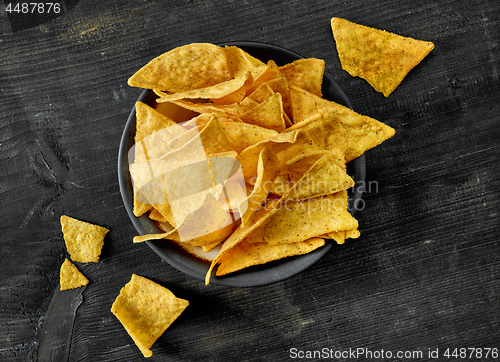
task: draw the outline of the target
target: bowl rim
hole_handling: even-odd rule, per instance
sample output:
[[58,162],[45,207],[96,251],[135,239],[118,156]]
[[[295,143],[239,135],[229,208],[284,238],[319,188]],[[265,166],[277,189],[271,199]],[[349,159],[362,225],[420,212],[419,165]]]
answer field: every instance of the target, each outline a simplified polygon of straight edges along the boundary
[[[327,242],[325,245],[307,254],[294,256],[271,262],[266,264],[254,266],[223,276],[216,276],[214,269],[209,283],[233,287],[250,287],[267,285],[287,279],[303,271],[323,257],[332,246],[332,242]],[[126,211],[136,230],[140,235],[159,232],[157,225],[144,214],[138,218],[133,213],[133,199],[131,179],[128,169],[128,153],[135,135],[135,107],[133,106],[126,122],[121,136],[118,157],[118,177],[120,192]],[[179,271],[204,282],[210,263],[190,254],[173,242],[167,242],[159,240],[145,242],[160,258]],[[284,54],[285,58],[301,59],[303,56],[291,50],[272,44],[254,41],[233,41],[216,44],[222,46],[238,46],[253,56],[258,51]],[[362,197],[363,189],[358,187],[358,182],[366,180],[366,165],[365,154],[347,164],[348,172],[354,179],[356,184],[350,192],[349,204],[351,215],[357,210],[354,206]],[[323,95],[328,92],[329,99],[352,109],[351,105],[344,93],[331,76],[325,72],[323,79]],[[157,98],[153,91],[144,88],[137,100],[145,103],[152,102]],[[270,55],[268,59],[274,59]]]

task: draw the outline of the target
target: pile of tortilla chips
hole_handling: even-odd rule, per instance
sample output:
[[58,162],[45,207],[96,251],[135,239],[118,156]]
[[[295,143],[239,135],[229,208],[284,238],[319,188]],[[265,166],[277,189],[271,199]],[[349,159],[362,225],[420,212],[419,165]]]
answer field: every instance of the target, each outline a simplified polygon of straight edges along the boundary
[[213,268],[218,265],[216,275],[222,275],[289,256],[307,253],[325,244],[325,239],[333,239],[340,243],[359,236],[358,223],[347,210],[347,191],[355,182],[346,172],[346,164],[394,135],[394,129],[378,121],[322,97],[322,85],[325,62],[319,59],[299,59],[287,65],[277,65],[272,59],[265,64],[240,48],[203,43],[194,43],[176,48],[157,57],[136,72],[128,81],[129,85],[153,90],[158,95],[156,106],[137,102],[135,146],[132,151],[130,169],[134,192],[134,214],[138,217],[146,213],[165,232],[134,237],[134,242],[167,238],[189,248],[201,248],[204,252],[215,251],[206,279],[207,284]]

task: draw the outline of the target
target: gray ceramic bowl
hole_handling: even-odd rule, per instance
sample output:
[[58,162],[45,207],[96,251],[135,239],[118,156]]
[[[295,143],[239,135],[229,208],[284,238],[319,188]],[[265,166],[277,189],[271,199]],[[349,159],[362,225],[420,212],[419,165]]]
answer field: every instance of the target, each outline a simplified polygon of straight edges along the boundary
[[[217,277],[214,272],[210,279],[210,283],[236,287],[246,287],[264,285],[280,281],[293,276],[309,267],[322,257],[331,248],[332,240],[324,246],[308,254],[291,257],[258,266],[254,266],[222,277]],[[118,160],[118,176],[121,193],[126,210],[139,235],[159,232],[157,225],[144,215],[138,218],[133,215],[133,196],[131,180],[128,170],[128,152],[134,143],[135,128],[136,122],[135,109],[134,105],[125,125],[120,144]],[[147,241],[148,246],[164,260],[179,271],[203,281],[208,270],[209,263],[191,255],[172,242],[166,241]],[[233,42],[220,45],[235,45],[264,62],[272,59],[279,65],[283,65],[303,57],[295,52],[270,44],[255,42]],[[350,103],[340,88],[330,76],[325,73],[323,84],[323,97],[351,108]],[[358,185],[365,182],[365,157],[364,155],[352,161],[347,166],[347,171]],[[351,213],[355,210],[353,206],[362,198],[362,190],[355,188],[349,191],[349,202]],[[157,97],[151,90],[144,90],[137,100],[153,106]]]

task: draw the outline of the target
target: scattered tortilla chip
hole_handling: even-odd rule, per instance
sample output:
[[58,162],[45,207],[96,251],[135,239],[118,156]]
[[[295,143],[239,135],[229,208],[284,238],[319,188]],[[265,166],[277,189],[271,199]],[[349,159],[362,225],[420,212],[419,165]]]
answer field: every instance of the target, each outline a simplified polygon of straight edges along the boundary
[[60,220],[63,234],[67,250],[69,253],[73,261],[86,263],[91,262],[98,262],[104,242],[104,237],[109,231],[107,228],[82,221],[76,219],[62,214]]
[[387,97],[395,90],[410,71],[425,58],[434,47],[434,43],[405,37],[385,31],[353,23],[347,20],[333,17],[331,21],[331,26],[342,68],[350,74],[364,79],[378,92]]
[[67,259],[66,258],[61,266],[60,271],[60,290],[65,290],[78,288],[88,284],[89,280],[78,270],[76,266]]
[[324,245],[325,241],[320,238],[313,238],[301,242],[286,244],[280,244],[272,245],[264,242],[256,243],[250,243],[244,240],[234,247],[229,250],[220,260],[220,264],[217,269],[216,274],[218,276],[225,275],[251,266],[264,264],[273,261],[292,256],[300,255],[308,253]]
[[178,92],[211,86],[232,79],[227,61],[226,54],[222,48],[216,45],[207,43],[193,43],[175,48],[155,58],[145,65],[129,78],[128,83],[131,86],[171,92]]
[[151,357],[153,353],[150,349],[156,341],[171,325],[183,312],[190,303],[186,300],[178,298],[168,289],[148,279],[138,275],[132,274],[131,280],[123,287],[114,302],[111,308],[111,312],[116,316],[145,357]]
[[279,68],[282,75],[287,79],[290,86],[294,85],[303,89],[320,97],[322,96],[322,87],[325,64],[323,59],[307,58],[305,59],[298,59],[290,63]]

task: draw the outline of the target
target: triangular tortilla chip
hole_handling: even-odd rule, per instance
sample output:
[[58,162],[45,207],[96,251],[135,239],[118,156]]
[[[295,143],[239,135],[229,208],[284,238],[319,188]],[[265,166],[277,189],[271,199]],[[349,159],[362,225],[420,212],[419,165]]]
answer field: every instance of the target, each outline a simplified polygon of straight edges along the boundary
[[69,253],[73,261],[86,263],[89,262],[98,262],[104,242],[104,237],[109,231],[107,228],[89,223],[64,215],[62,215],[60,219],[63,234],[67,250]]
[[434,43],[405,37],[385,31],[353,23],[344,19],[332,18],[331,25],[339,57],[343,69],[353,76],[358,76],[364,79],[377,91],[388,97],[398,86],[409,72],[426,57],[434,47]]
[[272,244],[291,243],[318,236],[331,232],[354,229],[358,228],[358,222],[347,210],[347,191],[342,191],[337,193],[313,199],[309,199],[304,201],[286,202],[280,208],[265,225],[264,241]]
[[76,266],[67,259],[66,258],[61,266],[60,271],[60,290],[65,290],[77,288],[88,284],[89,280],[78,270]]
[[280,93],[276,93],[269,98],[240,116],[240,119],[245,122],[253,124],[280,132],[286,128],[283,108],[282,97]]
[[279,209],[273,205],[268,206],[270,207],[261,207],[252,213],[247,223],[239,225],[235,230],[224,242],[218,254],[213,260],[205,277],[205,284],[208,286],[212,271],[219,262],[222,257],[232,248],[243,240],[253,231],[268,222],[268,221]]
[[111,308],[111,312],[116,316],[145,357],[151,357],[153,353],[150,349],[155,342],[175,320],[179,317],[189,304],[187,300],[178,298],[168,289],[148,279],[138,275],[132,274],[131,280],[123,287],[114,302]]
[[[170,102],[174,100],[185,99],[210,99],[214,98],[218,99],[230,95],[239,90],[246,84],[249,79],[252,84],[253,80],[251,73],[248,71],[236,78],[212,85],[207,87],[192,89],[184,91],[172,93],[166,93],[156,89],[154,91],[160,98],[155,100],[159,103]],[[245,94],[245,88],[240,97],[235,97],[235,100],[240,101],[242,100]],[[227,102],[221,102],[222,105]]]
[[216,274],[218,276],[225,275],[251,266],[263,264],[273,261],[292,256],[306,254],[324,245],[325,243],[324,239],[318,238],[312,238],[307,240],[295,243],[285,244],[280,244],[272,245],[264,242],[256,243],[250,243],[244,240],[228,251],[220,260],[220,264],[217,269]]
[[225,52],[222,48],[216,45],[207,43],[193,43],[175,48],[155,58],[140,69],[127,80],[130,86],[152,89],[158,89],[162,91],[177,92],[206,87],[214,85],[231,79],[231,75],[229,69]]
[[253,92],[256,88],[262,84],[271,80],[274,79],[282,77],[282,75],[277,65],[273,60],[269,60],[264,70],[255,78],[253,86],[248,89],[246,95],[247,93],[247,96]]
[[283,197],[284,199],[299,200],[308,199],[331,194],[342,191],[354,186],[354,180],[346,173],[345,166],[345,161],[343,153],[339,149],[335,149],[324,155],[314,163]]
[[271,186],[272,182],[280,172],[280,163],[272,151],[271,147],[267,146],[260,152],[257,170],[257,178],[253,189],[247,199],[246,208],[245,212],[240,212],[243,225],[247,222],[255,211],[262,206],[268,195],[271,190]]
[[329,149],[338,148],[344,151],[347,163],[360,156],[366,151],[378,145],[395,134],[394,129],[370,117],[359,114],[352,110],[337,103],[323,99],[295,86],[290,86],[294,108],[294,115],[296,114],[295,99],[302,99],[301,105],[303,113],[308,108],[312,112],[317,112],[320,116],[300,123],[296,123],[284,132],[288,132],[300,129],[307,133],[320,149]]
[[304,59],[298,59],[281,67],[280,68],[281,73],[287,80],[289,85],[294,85],[306,90],[320,97],[322,96],[322,87],[325,65],[325,61],[321,59],[311,58]]
[[262,72],[266,65],[266,64],[250,55],[244,51],[240,48],[235,46],[225,46],[224,49],[228,62],[228,66],[231,73],[233,77],[237,77],[247,71],[251,72],[254,78],[258,76]]

